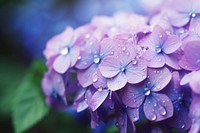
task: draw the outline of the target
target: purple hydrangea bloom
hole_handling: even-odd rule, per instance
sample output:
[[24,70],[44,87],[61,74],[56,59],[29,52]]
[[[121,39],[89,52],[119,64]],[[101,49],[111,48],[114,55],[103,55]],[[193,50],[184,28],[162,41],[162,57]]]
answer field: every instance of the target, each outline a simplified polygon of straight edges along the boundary
[[51,70],[45,74],[43,79],[42,81],[42,85],[43,91],[46,97],[46,101],[49,105],[54,107],[59,110],[65,110],[67,106],[67,102],[65,96],[66,96],[65,93],[65,84],[63,79],[61,75],[57,74],[54,70]]
[[180,68],[177,64],[178,61],[176,57],[176,56],[171,55],[180,47],[181,43],[181,42],[178,36],[174,35],[167,35],[165,31],[158,25],[156,25],[153,30],[151,34],[140,41],[140,45],[146,49],[146,50],[143,55],[144,57],[148,62],[148,66],[150,67],[157,68],[162,67],[166,64],[173,68],[178,69]]
[[[78,79],[80,84],[84,87],[86,87],[94,83],[94,87],[95,86],[99,88],[105,88],[106,86],[106,81],[99,71],[99,66],[104,58],[110,55],[114,54],[115,48],[116,50],[117,42],[116,40],[106,38],[104,39],[100,42],[96,39],[92,37],[90,41],[88,43],[90,44],[86,44],[85,48],[80,53],[80,57],[75,67],[79,69],[78,74]],[[85,78],[86,77],[88,78]]]
[[121,91],[121,95],[123,103],[129,107],[136,108],[140,107],[143,103],[143,108],[146,118],[150,120],[151,121],[159,121],[164,120],[170,117],[172,117],[173,113],[173,105],[171,101],[165,94],[159,93],[158,92],[162,90],[170,81],[172,77],[172,76],[170,72],[167,68],[163,68],[159,69],[148,69],[148,78],[143,82],[139,84],[135,85],[128,85]]
[[190,20],[200,15],[200,1],[198,0],[176,0],[177,5],[173,2],[172,1],[171,10],[168,12],[169,16],[169,21],[173,26],[180,27],[184,26],[190,22]]
[[75,44],[76,37],[72,28],[71,27],[67,27],[64,32],[54,37],[50,40],[48,42],[46,48],[44,52],[45,58],[46,56],[47,61],[53,58],[52,64],[55,71],[62,74],[66,72],[69,68],[74,66],[79,56],[79,49]]
[[107,86],[109,90],[114,91],[118,90],[124,87],[127,83],[127,82],[130,83],[134,84],[138,83],[142,81],[146,78],[147,74],[146,70],[147,68],[146,61],[141,59],[137,54],[137,50],[134,47],[135,44],[131,43],[133,42],[124,42],[122,41],[117,44],[118,49],[114,55],[113,56],[109,56],[103,59],[99,67],[99,69],[103,76],[107,78]]

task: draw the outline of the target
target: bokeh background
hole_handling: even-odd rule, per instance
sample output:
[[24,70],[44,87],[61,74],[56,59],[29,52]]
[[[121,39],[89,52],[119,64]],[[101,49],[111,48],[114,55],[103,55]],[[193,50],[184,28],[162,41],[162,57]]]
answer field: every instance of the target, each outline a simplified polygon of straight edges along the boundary
[[[90,21],[93,16],[98,15],[106,15],[110,16],[119,11],[134,12],[144,15],[153,13],[155,10],[164,0],[0,0],[0,133],[6,133],[19,132],[24,131],[28,133],[87,133],[94,132],[117,132],[117,129],[111,126],[107,127],[103,126],[96,130],[90,130],[89,119],[89,115],[85,112],[77,114],[71,109],[69,109],[65,112],[57,112],[54,110],[50,109],[44,105],[44,98],[41,91],[40,83],[43,73],[46,69],[44,65],[44,58],[42,52],[44,49],[47,41],[53,36],[63,31],[68,24],[74,28],[75,28]],[[42,108],[43,112],[38,112],[37,108]],[[31,88],[38,91],[31,92]],[[40,98],[36,97],[41,94]],[[39,114],[39,116],[35,118],[36,115]]]

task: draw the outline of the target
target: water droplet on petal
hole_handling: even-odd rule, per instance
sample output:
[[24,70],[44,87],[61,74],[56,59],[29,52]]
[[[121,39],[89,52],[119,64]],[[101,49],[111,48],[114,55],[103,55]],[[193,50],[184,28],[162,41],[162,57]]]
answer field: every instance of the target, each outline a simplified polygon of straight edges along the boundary
[[134,65],[136,65],[138,61],[135,59],[132,61],[133,66]]
[[159,35],[160,38],[164,37],[162,36],[164,35]]
[[159,106],[159,113],[164,116],[164,115],[168,114],[167,113],[165,108],[161,106],[160,108]]
[[191,13],[191,17],[194,17],[192,18],[196,17],[196,13]]
[[99,77],[95,74],[93,77],[93,82],[97,82],[98,78]]
[[150,119],[154,121],[155,121],[157,117],[155,113],[153,111],[150,115]]
[[112,51],[111,50],[110,55],[113,55],[114,53],[114,51]]
[[125,51],[126,49],[126,47],[123,47],[122,51]]
[[160,58],[157,60],[160,62],[163,60]]
[[60,51],[61,56],[62,55],[67,55],[69,51],[70,50],[66,47],[64,48]]
[[99,57],[95,57],[93,61],[93,62],[97,64],[98,63],[100,62],[100,58]]
[[81,58],[81,56],[79,56],[78,59],[79,61]]
[[100,88],[97,90],[101,92],[101,91],[104,89]]

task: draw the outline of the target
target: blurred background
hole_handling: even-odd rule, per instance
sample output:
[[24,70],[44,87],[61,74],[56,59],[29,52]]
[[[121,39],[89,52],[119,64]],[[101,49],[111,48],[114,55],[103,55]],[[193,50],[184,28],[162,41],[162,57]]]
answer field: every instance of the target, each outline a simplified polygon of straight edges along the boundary
[[44,49],[47,41],[53,36],[63,31],[68,24],[74,28],[75,28],[90,21],[93,16],[98,15],[106,15],[110,16],[119,11],[134,12],[145,15],[153,13],[164,0],[0,0],[0,132],[3,133],[22,132],[33,133],[70,133],[105,132],[117,132],[117,128],[106,128],[102,127],[94,131],[90,131],[89,116],[85,112],[78,114],[70,109],[65,112],[59,113],[49,108],[45,105],[44,100],[40,86],[40,82],[43,74],[46,69],[44,65],[44,58],[42,52]]

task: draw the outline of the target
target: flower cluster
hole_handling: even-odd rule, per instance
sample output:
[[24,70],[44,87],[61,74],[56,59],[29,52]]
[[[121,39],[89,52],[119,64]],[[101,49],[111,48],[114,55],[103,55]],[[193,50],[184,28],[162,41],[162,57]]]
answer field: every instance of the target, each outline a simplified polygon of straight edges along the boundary
[[[88,109],[91,115],[91,127],[95,128],[100,124],[110,122],[115,123],[121,133],[132,132],[170,132],[174,128],[181,131],[190,131],[190,133],[196,133],[200,132],[200,115],[199,111],[200,103],[200,0],[176,0],[171,3],[169,2],[163,6],[161,10],[150,17],[138,15],[133,13],[118,13],[111,17],[103,16],[97,16],[89,23],[76,29],[68,27],[61,33],[48,41],[44,54],[47,61],[48,71],[44,76],[42,83],[43,90],[46,96],[46,102],[60,111],[64,111],[67,107],[72,105],[79,112]],[[142,129],[137,128],[137,125],[147,127]]]

